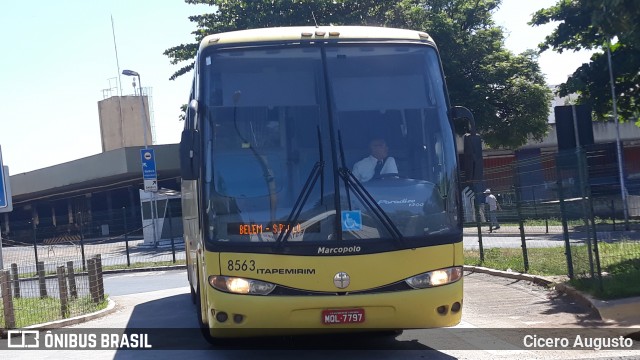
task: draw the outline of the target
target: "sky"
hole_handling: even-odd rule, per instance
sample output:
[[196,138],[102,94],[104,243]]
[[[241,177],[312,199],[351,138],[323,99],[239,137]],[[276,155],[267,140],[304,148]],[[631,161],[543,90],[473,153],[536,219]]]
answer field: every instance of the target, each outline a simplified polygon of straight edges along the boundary
[[[173,81],[168,78],[182,65],[172,65],[163,52],[170,47],[194,41],[195,24],[188,20],[188,16],[211,12],[212,8],[205,5],[190,5],[181,0],[58,0],[6,1],[0,14],[0,32],[2,51],[0,58],[0,145],[4,164],[13,175],[55,165],[100,153],[101,147],[97,102],[117,93],[119,77],[123,95],[133,94],[132,77],[120,76],[118,70],[131,69],[140,73],[142,86],[151,88],[152,116],[155,127],[154,144],[178,143],[183,124],[178,120],[181,105],[187,102],[192,74],[184,75]],[[502,6],[494,15],[495,24],[506,28],[506,47],[516,53],[536,47],[554,27],[548,26],[532,28],[526,24],[535,10],[553,5],[557,0],[503,0]],[[538,60],[549,84],[560,84],[591,55],[586,52],[557,54],[547,50]],[[114,43],[114,32],[117,48],[117,61]]]

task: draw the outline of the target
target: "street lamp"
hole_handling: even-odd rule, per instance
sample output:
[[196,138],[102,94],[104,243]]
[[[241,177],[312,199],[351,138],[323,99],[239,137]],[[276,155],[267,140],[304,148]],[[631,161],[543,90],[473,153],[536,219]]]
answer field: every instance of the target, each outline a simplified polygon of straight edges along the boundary
[[143,126],[144,141],[145,149],[148,147],[147,138],[147,130],[146,113],[144,109],[145,105],[144,106],[144,101],[142,91],[141,81],[139,73],[135,71],[131,70],[124,70],[123,69],[122,74],[126,76],[136,76],[138,79],[138,83],[140,91],[140,95],[142,107],[141,107]]
[[[126,76],[136,76],[138,79],[138,85],[140,90],[141,108],[143,125],[144,137],[144,141],[145,149],[149,148],[148,147],[147,140],[147,126],[146,115],[144,101],[142,91],[141,81],[139,73],[135,71],[131,70],[123,70],[122,74]],[[151,195],[151,203],[150,210],[152,221],[152,230],[154,242],[157,246],[156,222],[157,206],[155,199],[155,194],[152,190]]]

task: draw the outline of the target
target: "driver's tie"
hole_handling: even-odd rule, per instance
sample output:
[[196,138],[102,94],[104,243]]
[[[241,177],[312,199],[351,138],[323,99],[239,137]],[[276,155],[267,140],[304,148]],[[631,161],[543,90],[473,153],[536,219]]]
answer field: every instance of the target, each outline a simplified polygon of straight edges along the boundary
[[382,173],[381,172],[383,166],[383,162],[382,160],[378,160],[374,170],[374,176],[378,176]]

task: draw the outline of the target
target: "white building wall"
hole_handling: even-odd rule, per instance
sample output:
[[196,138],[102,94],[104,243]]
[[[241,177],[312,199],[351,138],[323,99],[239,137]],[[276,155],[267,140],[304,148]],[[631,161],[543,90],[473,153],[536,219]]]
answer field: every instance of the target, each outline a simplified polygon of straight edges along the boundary
[[143,96],[144,106],[145,112],[143,120],[141,111],[142,103],[140,96],[115,96],[98,102],[99,116],[102,145],[102,151],[104,152],[124,147],[139,146],[145,146],[145,132],[146,130],[147,146],[152,144],[152,135],[150,123],[149,105],[147,96]]

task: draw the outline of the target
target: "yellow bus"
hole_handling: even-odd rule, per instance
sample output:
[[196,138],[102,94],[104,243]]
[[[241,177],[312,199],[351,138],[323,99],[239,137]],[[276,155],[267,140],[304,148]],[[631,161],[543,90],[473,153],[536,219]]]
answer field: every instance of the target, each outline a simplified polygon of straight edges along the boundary
[[194,77],[180,149],[183,217],[189,283],[203,333],[211,343],[233,337],[344,331],[381,331],[452,326],[460,322],[463,299],[462,209],[456,145],[452,123],[455,117],[473,118],[467,109],[450,106],[439,56],[433,40],[424,32],[376,27],[332,26],[328,27],[290,27],[244,30],[205,36],[195,58]]

